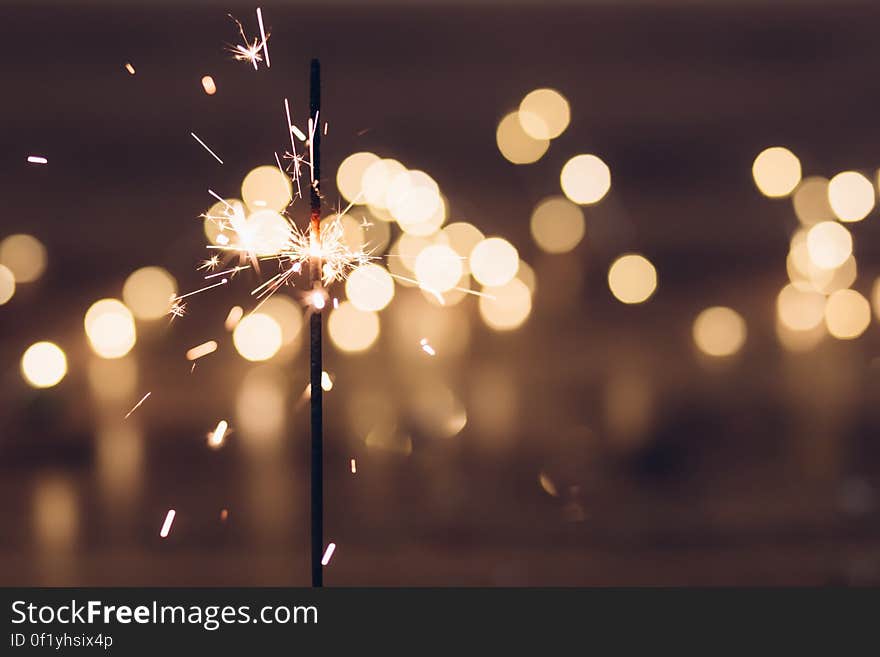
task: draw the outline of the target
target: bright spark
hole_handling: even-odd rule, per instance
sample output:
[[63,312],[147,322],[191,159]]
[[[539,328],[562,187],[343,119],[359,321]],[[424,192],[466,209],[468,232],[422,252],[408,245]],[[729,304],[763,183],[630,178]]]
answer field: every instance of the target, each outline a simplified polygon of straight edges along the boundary
[[132,64],[130,63],[126,63],[124,67],[125,67],[126,71],[131,75],[135,75],[135,70]]
[[244,313],[242,306],[233,306],[230,310],[225,321],[224,326],[227,331],[233,331],[240,321]]
[[267,68],[271,67],[269,56],[267,44],[268,38],[267,34],[265,33],[262,15],[261,8],[257,7],[256,11],[262,42],[262,47],[265,58]]
[[48,162],[47,158],[40,156],[36,156],[32,155],[27,158],[27,162],[34,164],[47,164]]
[[218,255],[213,255],[212,257],[205,260],[197,267],[197,270],[212,271],[218,267],[220,263],[220,259]]
[[146,399],[150,397],[151,391],[145,394],[131,409],[124,417],[125,420],[146,401]]
[[186,353],[186,358],[191,361],[195,361],[216,351],[218,347],[218,343],[212,339],[211,341],[207,341],[190,349]]
[[436,352],[432,346],[428,342],[427,338],[423,338],[420,343],[422,350],[430,356],[435,356]]
[[222,446],[225,438],[228,427],[228,422],[225,420],[220,420],[213,432],[208,434],[208,443],[210,447],[216,449]]
[[355,458],[351,458],[350,461],[351,473],[356,475],[357,471],[357,466]]
[[160,531],[160,537],[165,538],[169,535],[176,513],[175,509],[170,509],[167,513],[164,522]]
[[259,52],[265,49],[268,39],[270,35],[266,33],[261,42],[259,37],[255,37],[252,44],[246,35],[242,23],[230,15],[230,17],[236,24],[243,43],[227,47],[227,51],[231,53],[236,61],[243,61],[250,62],[253,66],[255,70],[258,70],[258,63],[263,61],[263,57]]
[[191,132],[191,136],[210,154],[218,161],[221,165],[224,164],[223,160],[200,138],[193,132]]
[[335,551],[336,545],[334,542],[329,543],[323,556],[321,562],[322,566],[327,566]]

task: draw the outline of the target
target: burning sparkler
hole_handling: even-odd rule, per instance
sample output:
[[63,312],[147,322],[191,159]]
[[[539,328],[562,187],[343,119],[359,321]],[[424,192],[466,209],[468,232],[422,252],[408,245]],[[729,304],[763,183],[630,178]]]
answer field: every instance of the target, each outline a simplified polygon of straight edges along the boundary
[[267,42],[270,35],[264,31],[261,12],[258,7],[257,13],[262,39],[255,37],[252,43],[245,33],[244,28],[241,22],[230,14],[230,18],[235,22],[238,28],[242,43],[228,46],[226,51],[230,52],[235,60],[250,62],[253,66],[255,70],[258,70],[258,63],[264,61],[264,56],[269,67]]

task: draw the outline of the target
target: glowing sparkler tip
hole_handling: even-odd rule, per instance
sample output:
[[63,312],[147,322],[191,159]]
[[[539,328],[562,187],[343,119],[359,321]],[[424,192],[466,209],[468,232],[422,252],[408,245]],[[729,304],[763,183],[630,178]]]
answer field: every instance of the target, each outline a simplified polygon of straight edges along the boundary
[[326,304],[326,300],[323,292],[319,291],[314,291],[310,296],[310,302],[313,307],[318,310],[322,310]]

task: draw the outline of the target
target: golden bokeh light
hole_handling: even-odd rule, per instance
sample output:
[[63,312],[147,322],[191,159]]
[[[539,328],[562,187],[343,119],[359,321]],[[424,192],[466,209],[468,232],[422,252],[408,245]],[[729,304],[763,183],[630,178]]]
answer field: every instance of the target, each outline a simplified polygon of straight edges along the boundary
[[[321,220],[321,227],[322,231],[332,223],[338,221],[342,228],[341,241],[348,249],[354,252],[363,249],[366,245],[365,227],[360,220],[349,214],[340,215],[334,214],[326,217]],[[384,223],[380,223],[379,226],[384,226]]]
[[523,98],[519,107],[518,118],[525,133],[534,139],[543,140],[557,138],[567,127],[570,120],[570,107],[566,98],[556,90],[548,88],[540,88],[532,91]]
[[486,238],[484,235],[477,227],[470,223],[464,222],[455,222],[446,226],[442,229],[441,234],[446,240],[448,244],[462,259],[463,271],[470,274],[469,256],[475,246]]
[[433,244],[421,250],[415,260],[415,275],[421,287],[441,293],[454,288],[463,274],[462,259],[453,249],[444,244]]
[[[446,218],[438,214],[443,202],[441,199],[438,185],[427,173],[417,170],[406,170],[398,173],[390,180],[386,193],[385,205],[402,229],[419,233],[418,228],[420,224],[430,224],[431,219],[440,216],[440,223]],[[428,234],[435,232],[440,229],[438,224],[433,230],[429,229]]]
[[537,287],[537,278],[534,269],[527,263],[523,260],[520,260],[519,264],[519,268],[517,272],[517,278],[523,282],[529,290],[531,295],[534,297]]
[[0,265],[0,306],[5,304],[15,295],[15,278],[11,270],[4,265]]
[[208,95],[214,95],[217,90],[215,82],[211,75],[206,75],[202,77],[201,82],[204,92]]
[[813,264],[823,269],[833,269],[842,265],[852,254],[853,243],[850,232],[840,224],[832,221],[824,221],[816,224],[809,229],[806,238],[807,251]]
[[642,303],[652,296],[657,286],[657,275],[655,267],[647,258],[638,254],[627,254],[620,257],[611,265],[608,275],[608,286],[615,298],[624,303],[629,304]]
[[825,297],[818,292],[802,290],[790,284],[782,289],[777,298],[777,313],[779,321],[789,329],[797,331],[806,331],[814,328],[823,322],[825,303]]
[[273,210],[279,212],[284,211],[292,200],[292,183],[288,176],[281,171],[274,165],[262,165],[250,171],[243,180],[241,188],[242,199],[249,209],[253,212],[261,210]]
[[417,223],[409,223],[398,220],[398,224],[404,232],[418,236],[433,236],[438,232],[446,221],[448,214],[448,205],[446,200],[441,193],[437,195],[437,203],[431,202],[434,208],[434,212],[425,220]]
[[537,139],[526,133],[520,120],[518,112],[510,112],[500,122],[496,131],[496,142],[499,150],[505,159],[514,164],[529,164],[537,161],[545,154],[549,146],[549,139]]
[[300,305],[284,294],[276,292],[261,304],[258,312],[267,315],[276,321],[281,329],[282,345],[290,345],[295,343],[301,335],[303,320],[303,314]]
[[267,314],[257,312],[245,316],[238,324],[233,332],[233,340],[235,348],[242,357],[250,361],[265,361],[276,355],[283,343],[283,331],[277,320]]
[[795,213],[801,224],[810,225],[823,221],[834,220],[834,214],[828,199],[828,180],[820,176],[812,176],[802,180],[792,196],[792,201]]
[[269,256],[276,255],[285,248],[289,240],[288,225],[287,220],[276,211],[267,209],[257,211],[248,216],[244,225],[239,231],[239,237],[248,251],[252,251],[258,256]]
[[232,239],[237,239],[235,232],[230,230],[230,218],[235,215],[245,217],[244,204],[240,199],[228,198],[224,202],[218,201],[214,204],[204,213],[203,228],[205,236],[212,245],[228,245]]
[[11,271],[17,283],[26,283],[36,281],[46,269],[47,259],[46,249],[40,241],[31,235],[23,234],[15,234],[4,239],[0,244],[0,263]]
[[535,208],[531,216],[530,227],[532,236],[538,246],[546,252],[555,254],[569,252],[579,244],[585,233],[585,224],[583,212],[579,206],[561,196],[554,196],[542,200]]
[[520,260],[517,249],[505,239],[497,237],[491,237],[479,242],[471,251],[469,257],[469,264],[472,275],[478,282],[485,286],[498,287],[505,285],[515,277],[518,270]]
[[110,298],[97,301],[87,310],[84,319],[85,332],[92,350],[100,357],[110,359],[123,357],[133,348],[136,342],[136,332],[133,314],[126,305],[119,300]]
[[[398,161],[391,159],[382,159],[375,161],[366,168],[362,176],[361,181],[363,196],[372,209],[388,209],[386,196],[392,181],[397,175],[406,171],[405,167]],[[382,213],[376,213],[377,218],[384,219]]]
[[478,305],[481,318],[491,328],[499,331],[514,330],[523,324],[530,314],[532,306],[531,294],[526,284],[516,277],[501,287],[488,287],[483,289],[484,295],[479,297]]
[[463,429],[467,422],[467,415],[464,405],[447,386],[442,383],[430,380],[425,380],[415,385],[409,392],[407,396],[409,415],[421,434],[441,439],[450,438],[456,435]]
[[346,157],[338,167],[336,178],[337,189],[341,196],[351,203],[360,204],[367,203],[363,188],[363,180],[366,170],[381,158],[371,152],[357,152]]
[[850,287],[856,281],[858,270],[855,258],[851,254],[843,264],[834,269],[822,269],[817,267],[813,267],[810,275],[810,282],[813,288],[824,295],[828,295],[838,290]]
[[365,311],[378,311],[386,307],[394,297],[394,282],[391,276],[385,268],[379,265],[370,263],[357,268],[351,273],[346,281],[345,287],[347,299],[358,309]]
[[752,168],[752,174],[756,185],[763,195],[773,198],[788,196],[797,186],[801,179],[802,174],[800,161],[791,151],[783,147],[771,147],[764,150],[755,158]]
[[609,167],[597,156],[590,154],[580,154],[567,161],[563,167],[560,176],[560,183],[563,192],[570,200],[581,205],[598,203],[607,193],[611,185],[611,175]]
[[863,220],[871,211],[875,204],[875,192],[874,187],[870,180],[861,173],[854,171],[846,171],[836,175],[830,180],[827,190],[829,203],[836,217],[845,222],[854,222]]
[[171,300],[177,293],[177,284],[175,279],[168,271],[160,267],[151,266],[138,269],[128,276],[123,287],[123,300],[136,318],[143,320],[155,320],[167,314],[172,304]]
[[857,338],[867,329],[870,323],[871,315],[870,305],[867,299],[859,293],[850,289],[843,289],[835,292],[828,297],[825,307],[825,321],[828,331],[833,337],[844,340]]
[[374,312],[359,310],[349,301],[344,301],[331,311],[328,321],[328,332],[333,343],[341,351],[351,353],[361,352],[366,350],[376,342],[380,332],[379,316]]
[[693,325],[693,338],[696,345],[701,352],[714,357],[723,357],[732,355],[739,351],[745,342],[747,333],[745,321],[737,312],[727,307],[717,306],[705,309],[696,318]]
[[786,326],[777,318],[776,325],[776,333],[780,342],[785,349],[792,352],[805,352],[813,349],[828,335],[824,321],[813,328],[808,330],[794,330]]
[[52,342],[42,341],[31,345],[24,353],[21,360],[21,371],[26,381],[35,388],[46,388],[55,386],[63,379],[67,372],[67,359],[62,349]]

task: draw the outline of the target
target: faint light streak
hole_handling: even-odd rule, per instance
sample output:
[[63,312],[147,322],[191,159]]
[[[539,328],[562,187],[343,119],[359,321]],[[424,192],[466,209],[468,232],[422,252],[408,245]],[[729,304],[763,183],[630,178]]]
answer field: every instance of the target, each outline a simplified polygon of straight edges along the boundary
[[329,543],[323,556],[321,562],[322,566],[327,566],[329,563],[335,551],[336,547],[336,543]]
[[265,58],[267,68],[271,67],[269,56],[267,44],[268,38],[265,32],[264,27],[262,15],[261,8],[257,7],[256,11],[262,42],[262,47]]
[[213,340],[205,342],[190,349],[186,353],[187,360],[194,361],[216,351],[218,347],[218,343]]
[[357,468],[356,459],[352,458],[350,459],[350,463],[351,473],[353,474],[357,474]]
[[204,90],[207,95],[214,95],[217,90],[215,82],[211,75],[206,75],[202,77],[201,82]]
[[420,342],[421,347],[424,352],[433,357],[436,353],[435,349],[429,344],[427,338],[423,338]]
[[216,449],[220,448],[224,442],[228,427],[228,422],[225,420],[220,420],[214,430],[208,436],[208,445],[213,448]]
[[230,310],[225,321],[224,326],[227,331],[233,331],[243,316],[244,312],[243,308],[240,306],[233,306]]
[[135,75],[135,69],[131,63],[126,63],[124,67],[130,75]]
[[149,391],[138,401],[124,417],[124,419],[129,419],[127,418],[134,413],[151,395],[151,391]]
[[34,164],[39,164],[44,165],[48,163],[47,157],[32,155],[27,158],[27,162]]
[[328,133],[328,129],[329,125],[327,121],[326,123],[325,121],[324,126],[323,133],[325,137]]
[[202,145],[204,149],[216,159],[221,165],[224,164],[223,160],[200,138],[193,132],[191,132],[191,136],[201,145]]
[[542,471],[539,474],[539,483],[542,489],[548,494],[554,497],[558,497],[559,495],[558,490],[555,484],[546,473]]
[[160,531],[160,537],[165,539],[169,535],[176,513],[175,509],[170,509],[167,513],[164,522]]
[[174,308],[181,305],[178,302],[183,299],[208,290],[228,283],[228,279],[224,278],[220,282],[200,288],[191,292],[175,297],[172,301],[172,306],[171,313],[177,316],[181,316],[183,313],[183,307],[180,307],[180,314],[178,315]]

